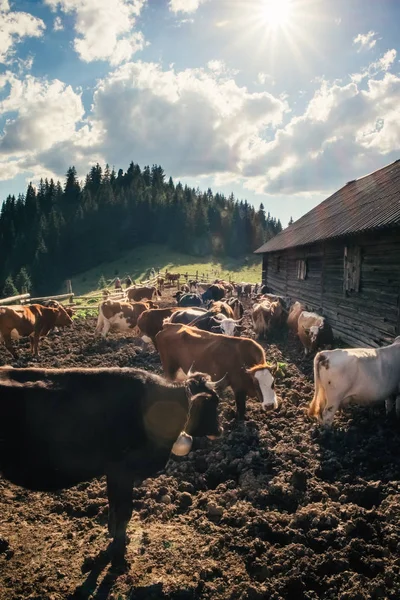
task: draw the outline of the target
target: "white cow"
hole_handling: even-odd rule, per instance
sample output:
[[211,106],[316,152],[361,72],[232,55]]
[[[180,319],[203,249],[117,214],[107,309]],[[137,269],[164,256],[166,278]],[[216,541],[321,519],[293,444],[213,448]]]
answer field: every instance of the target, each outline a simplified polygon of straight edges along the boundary
[[366,405],[381,401],[385,401],[387,413],[393,408],[394,399],[396,399],[396,415],[400,418],[400,335],[390,346],[374,349],[357,348],[353,349],[338,349],[319,352],[314,359],[314,372],[315,392],[314,397],[309,407],[308,414],[317,418],[324,424],[331,424],[336,412],[340,407],[352,402]]

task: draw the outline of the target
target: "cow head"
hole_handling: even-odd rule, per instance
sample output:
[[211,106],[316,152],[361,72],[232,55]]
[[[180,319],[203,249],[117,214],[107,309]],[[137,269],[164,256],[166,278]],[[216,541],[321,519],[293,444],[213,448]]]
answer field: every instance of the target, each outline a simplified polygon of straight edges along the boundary
[[277,408],[278,406],[278,400],[274,388],[274,378],[270,371],[274,371],[274,367],[271,366],[266,364],[256,366],[246,370],[247,373],[251,375],[256,394],[261,402],[264,409]]
[[219,398],[217,390],[221,382],[212,382],[209,375],[201,373],[193,373],[189,370],[185,385],[186,390],[189,400],[189,409],[187,421],[184,430],[180,435],[174,444],[172,451],[174,454],[182,456],[188,454],[191,449],[193,436],[206,436],[210,439],[215,439],[220,437],[223,433],[223,429],[219,422],[218,411]]
[[72,320],[72,315],[68,314],[71,309],[65,309],[63,306],[59,305],[57,311],[58,309],[57,318],[56,316],[55,326],[60,327],[71,325],[73,321]]
[[182,295],[184,295],[182,291],[179,291],[172,295],[173,299],[174,297],[178,303]]
[[[219,326],[222,331],[223,334],[230,336],[234,336],[236,332],[241,331],[240,324],[243,319],[235,320],[231,318],[227,318],[223,320],[222,319]],[[212,330],[213,332],[213,327]]]
[[312,351],[316,350],[319,344],[319,338],[322,331],[324,327],[324,322],[321,322],[321,323],[317,325],[313,325],[308,328],[303,327],[304,331],[307,336],[309,340],[310,350]]

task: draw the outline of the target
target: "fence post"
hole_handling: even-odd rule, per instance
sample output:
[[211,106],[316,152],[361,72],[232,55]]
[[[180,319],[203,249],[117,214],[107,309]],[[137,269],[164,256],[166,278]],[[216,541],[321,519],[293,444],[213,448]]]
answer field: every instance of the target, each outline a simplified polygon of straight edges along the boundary
[[67,291],[68,295],[70,292],[72,295],[72,284],[71,280],[66,280]]

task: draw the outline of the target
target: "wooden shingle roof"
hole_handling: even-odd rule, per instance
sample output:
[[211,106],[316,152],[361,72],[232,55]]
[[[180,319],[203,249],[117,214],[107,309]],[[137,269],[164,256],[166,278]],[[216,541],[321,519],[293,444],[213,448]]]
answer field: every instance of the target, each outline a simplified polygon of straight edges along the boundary
[[359,179],[350,182],[255,251],[258,254],[282,250],[293,247],[307,245],[315,242],[395,225],[400,225],[400,158],[385,167]]

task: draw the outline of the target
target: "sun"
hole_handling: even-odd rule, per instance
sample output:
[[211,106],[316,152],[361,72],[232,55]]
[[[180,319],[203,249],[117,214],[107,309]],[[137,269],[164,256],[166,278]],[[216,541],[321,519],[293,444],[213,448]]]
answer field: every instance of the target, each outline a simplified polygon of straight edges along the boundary
[[284,27],[289,22],[291,14],[291,0],[263,0],[262,11],[262,19],[264,20],[265,24],[272,28]]

